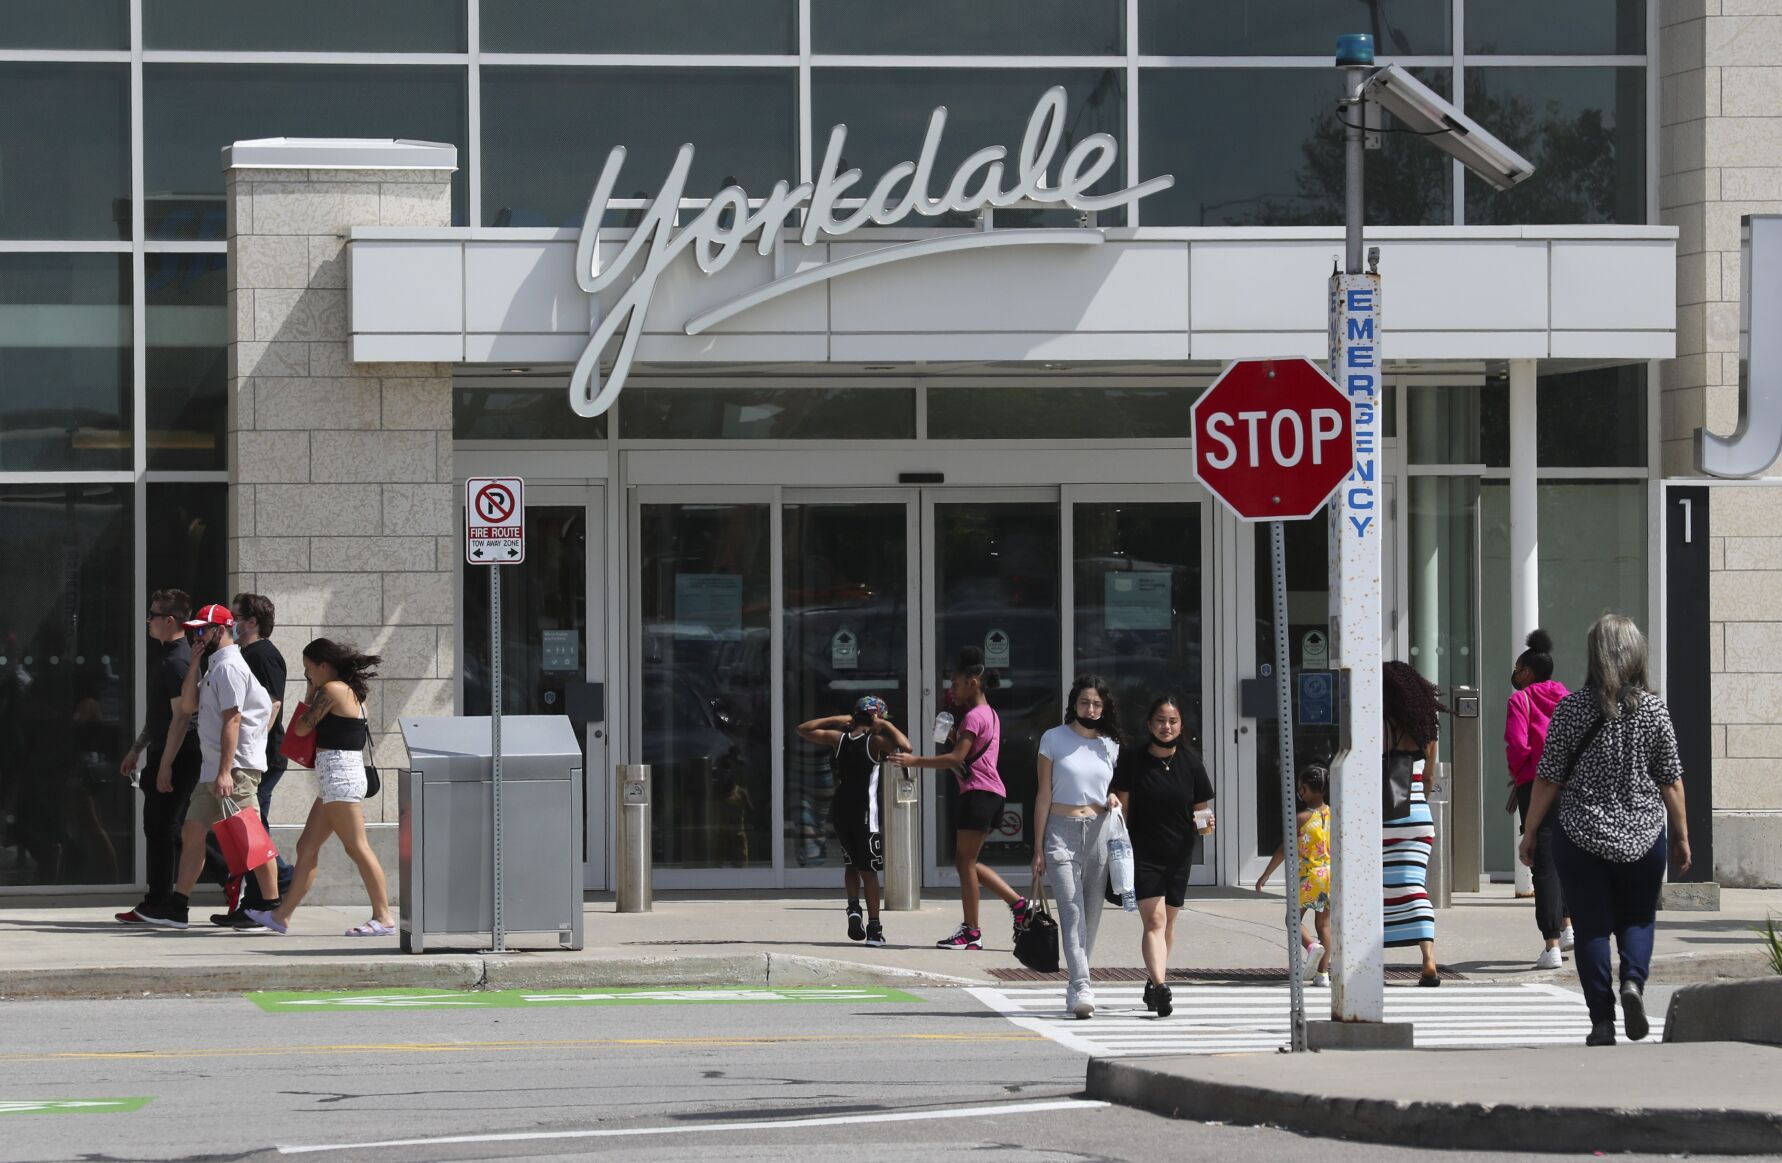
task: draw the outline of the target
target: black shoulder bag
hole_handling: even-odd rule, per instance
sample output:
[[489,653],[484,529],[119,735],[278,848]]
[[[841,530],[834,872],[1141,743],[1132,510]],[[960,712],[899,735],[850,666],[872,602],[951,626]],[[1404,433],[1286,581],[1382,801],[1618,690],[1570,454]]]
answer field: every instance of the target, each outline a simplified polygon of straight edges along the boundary
[[1593,743],[1605,724],[1606,719],[1598,708],[1592,723],[1566,762],[1561,787],[1569,783],[1582,756]]

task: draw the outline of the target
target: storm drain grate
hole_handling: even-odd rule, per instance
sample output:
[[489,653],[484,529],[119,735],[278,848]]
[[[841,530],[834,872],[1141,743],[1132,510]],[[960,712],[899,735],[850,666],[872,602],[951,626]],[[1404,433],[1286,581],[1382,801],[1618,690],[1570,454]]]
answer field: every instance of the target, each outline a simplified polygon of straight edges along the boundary
[[[1286,984],[1286,970],[1262,968],[1229,968],[1225,969],[1175,968],[1168,971],[1168,979],[1172,981],[1195,982],[1245,981]],[[1062,971],[1042,972],[1020,967],[991,967],[988,971],[992,977],[1004,982],[1061,982],[1067,979]],[[1149,979],[1143,968],[1095,967],[1091,972],[1095,981],[1126,983],[1141,983]],[[1421,972],[1415,967],[1388,967],[1385,971],[1385,980],[1415,982]],[[1449,969],[1442,969],[1439,974],[1444,981],[1465,981],[1465,975]]]

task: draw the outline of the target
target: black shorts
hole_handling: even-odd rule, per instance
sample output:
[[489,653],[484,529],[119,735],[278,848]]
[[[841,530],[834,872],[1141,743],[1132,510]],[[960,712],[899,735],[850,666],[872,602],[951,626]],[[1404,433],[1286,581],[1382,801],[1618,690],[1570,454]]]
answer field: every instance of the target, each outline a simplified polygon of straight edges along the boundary
[[1188,859],[1172,865],[1152,864],[1135,861],[1135,895],[1138,901],[1162,896],[1167,906],[1180,908],[1184,903],[1191,864]]
[[955,815],[957,830],[989,833],[995,829],[1002,815],[1005,804],[1005,797],[991,791],[979,789],[964,792],[960,794]]
[[859,830],[844,830],[837,834],[842,851],[844,867],[881,872],[884,866],[882,833]]

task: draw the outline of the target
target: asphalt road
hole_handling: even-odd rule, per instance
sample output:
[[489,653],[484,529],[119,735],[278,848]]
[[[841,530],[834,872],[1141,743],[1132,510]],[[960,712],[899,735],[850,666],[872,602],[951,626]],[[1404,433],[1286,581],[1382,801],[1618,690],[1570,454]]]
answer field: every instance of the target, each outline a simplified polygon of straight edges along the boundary
[[[938,1151],[987,1150],[1013,1160],[1224,1158],[1246,1160],[1425,1160],[1432,1154],[1327,1142],[1276,1131],[1195,1124],[1081,1102],[1085,1056],[1016,1027],[959,990],[939,990],[914,1000],[549,1006],[545,1008],[423,1008],[292,1006],[270,1013],[244,997],[0,1003],[0,1160],[197,1159],[438,1160],[592,1156],[664,1160],[720,1152],[730,1161],[835,1158],[933,1161]],[[7,1113],[12,1102],[149,1098],[138,1110],[73,1109],[65,1113]]]

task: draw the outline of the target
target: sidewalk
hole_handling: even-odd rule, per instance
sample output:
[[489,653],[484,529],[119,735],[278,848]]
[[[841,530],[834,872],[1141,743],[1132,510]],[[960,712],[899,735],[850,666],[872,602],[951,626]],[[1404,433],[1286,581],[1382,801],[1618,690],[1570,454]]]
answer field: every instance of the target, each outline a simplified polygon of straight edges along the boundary
[[[999,902],[985,905],[986,950],[957,954],[932,947],[958,923],[958,901],[931,893],[921,912],[884,914],[890,946],[876,950],[847,940],[839,894],[779,892],[769,899],[750,894],[662,894],[648,914],[617,914],[610,900],[586,904],[586,949],[485,955],[473,950],[403,955],[393,938],[359,939],[340,935],[365,917],[364,908],[305,907],[288,936],[198,927],[180,932],[117,924],[110,908],[0,908],[0,997],[236,991],[241,989],[470,988],[838,982],[940,986],[990,981],[993,968],[1014,968],[1007,911]],[[1654,983],[1675,984],[1764,973],[1754,926],[1768,913],[1782,914],[1782,890],[1725,890],[1721,913],[1662,913],[1654,966]],[[1494,892],[1456,897],[1456,907],[1438,913],[1438,958],[1443,967],[1473,980],[1573,982],[1572,967],[1541,974],[1528,969],[1540,948],[1530,900],[1516,901],[1505,885]],[[1211,888],[1193,893],[1178,923],[1174,968],[1251,971],[1285,967],[1282,898]],[[1105,912],[1094,960],[1100,967],[1139,967],[1139,921],[1112,906]],[[1388,966],[1414,966],[1416,950],[1387,950]],[[213,909],[195,903],[193,918],[201,924]]]
[[1087,1096],[1190,1120],[1277,1126],[1307,1134],[1427,1149],[1475,1150],[1487,1142],[1494,1151],[1669,1154],[1772,1154],[1782,1152],[1782,1048],[1744,1043],[1695,1043],[1583,1048],[1376,1051],[1357,1056],[1352,1070],[1328,1053],[1093,1059],[1088,1066]]

